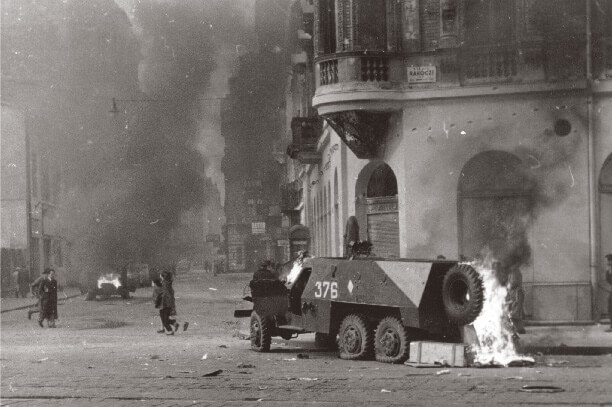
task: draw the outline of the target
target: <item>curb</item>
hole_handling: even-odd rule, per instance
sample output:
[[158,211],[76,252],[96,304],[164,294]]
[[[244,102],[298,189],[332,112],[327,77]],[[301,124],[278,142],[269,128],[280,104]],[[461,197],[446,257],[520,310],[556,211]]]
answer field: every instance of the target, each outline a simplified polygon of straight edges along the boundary
[[521,347],[521,353],[528,354],[536,354],[540,353],[546,355],[582,355],[586,356],[605,355],[612,354],[612,347],[606,346],[569,346],[561,345],[557,346],[553,345],[554,346],[527,346]]
[[[36,306],[36,303],[31,303],[33,304],[25,305],[9,309],[4,309],[0,310],[0,313],[5,313],[14,311],[27,309]],[[58,304],[62,301],[73,298],[78,297],[79,297],[83,294],[74,294],[76,295],[67,296],[62,298],[58,298]]]

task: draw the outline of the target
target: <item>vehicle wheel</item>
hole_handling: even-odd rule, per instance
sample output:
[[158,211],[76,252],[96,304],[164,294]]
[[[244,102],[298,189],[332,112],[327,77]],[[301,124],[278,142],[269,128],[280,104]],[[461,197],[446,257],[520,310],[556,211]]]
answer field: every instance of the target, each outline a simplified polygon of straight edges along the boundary
[[362,360],[370,358],[373,351],[374,339],[372,330],[367,322],[366,318],[360,315],[352,314],[345,317],[340,325],[338,341],[339,357],[346,360]]
[[484,298],[484,291],[481,277],[478,274],[475,269],[466,264],[459,264],[451,268],[444,277],[442,289],[442,297],[445,310],[450,321],[460,325],[465,325],[474,321],[478,316],[482,309]]
[[85,300],[88,301],[92,301],[96,299],[96,295],[95,292],[89,291],[88,290]]
[[253,311],[251,316],[250,329],[250,333],[251,349],[252,349],[258,352],[267,352],[270,350],[272,331],[272,320],[269,318],[261,317],[257,312]]
[[120,290],[120,295],[122,299],[129,299],[129,291],[126,289],[122,289],[124,290]]
[[319,349],[336,350],[338,349],[337,337],[337,333],[332,333],[328,334],[322,333],[315,333],[315,347]]
[[402,363],[409,358],[409,342],[407,330],[399,319],[395,317],[384,317],[377,326],[375,337],[375,357],[377,361],[387,363]]

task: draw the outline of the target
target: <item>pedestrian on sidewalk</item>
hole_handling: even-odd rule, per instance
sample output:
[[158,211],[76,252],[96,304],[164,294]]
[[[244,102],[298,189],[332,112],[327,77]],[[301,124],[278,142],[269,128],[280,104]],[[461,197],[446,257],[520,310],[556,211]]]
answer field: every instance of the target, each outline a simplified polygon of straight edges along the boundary
[[38,321],[39,326],[43,328],[43,321],[47,319],[49,328],[55,328],[55,322],[58,318],[57,305],[57,281],[55,278],[55,270],[51,268],[52,269],[45,270],[46,277],[41,282],[39,287],[40,303],[40,313]]
[[[162,282],[160,306],[160,316],[167,335],[173,335],[180,328],[177,320],[170,317],[177,315],[176,310],[174,291],[172,284],[174,274],[172,270],[168,269],[161,273]],[[188,328],[189,322],[184,322],[183,327],[184,332]]]
[[16,267],[14,272],[15,282],[15,286],[16,284],[15,290],[16,298],[22,297],[26,299],[29,286],[29,278],[28,271],[21,267]]
[[37,302],[29,309],[27,314],[29,319],[31,319],[32,315],[36,313],[40,313],[40,296],[39,292],[40,286],[42,282],[50,271],[50,269],[46,268],[41,275],[34,280],[30,285],[30,291],[33,297],[37,298]]
[[[606,280],[611,286],[612,288],[612,254],[605,254],[605,258],[607,262],[605,276],[606,276]],[[612,290],[609,295],[608,302],[608,313],[610,320],[610,328],[605,331],[608,332],[612,332]]]

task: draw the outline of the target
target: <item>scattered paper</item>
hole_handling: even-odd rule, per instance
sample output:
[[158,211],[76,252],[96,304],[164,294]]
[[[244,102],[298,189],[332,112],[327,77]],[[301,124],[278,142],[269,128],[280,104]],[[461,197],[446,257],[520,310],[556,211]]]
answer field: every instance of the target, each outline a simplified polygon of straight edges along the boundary
[[391,390],[383,389],[381,389],[381,393],[391,393]]
[[208,359],[207,358],[207,354],[204,354],[201,359],[204,360]]
[[446,369],[442,370],[441,370],[437,372],[436,371],[436,375],[440,375],[449,374],[450,372],[450,370]]
[[217,291],[217,288],[209,287],[209,290],[213,291]]

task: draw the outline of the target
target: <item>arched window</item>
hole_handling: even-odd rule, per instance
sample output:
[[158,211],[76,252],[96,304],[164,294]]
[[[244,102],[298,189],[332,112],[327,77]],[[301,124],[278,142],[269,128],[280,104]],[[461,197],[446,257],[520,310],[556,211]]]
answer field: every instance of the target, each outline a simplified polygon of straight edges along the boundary
[[[388,258],[399,258],[399,223],[397,179],[393,171],[385,162],[372,163],[364,168],[359,176],[356,191],[359,196],[363,196],[366,226],[361,225],[361,230],[365,229],[367,234],[366,239],[372,243],[372,253],[377,256]],[[361,236],[362,241],[365,236]],[[359,212],[356,207],[356,213]]]
[[513,154],[501,151],[487,151],[474,156],[462,169],[458,187],[458,210],[459,254],[471,258],[490,255],[508,265],[513,264],[523,265],[530,260],[531,252],[528,240],[527,229],[532,218],[534,184],[528,176],[520,159]]
[[390,167],[386,164],[382,164],[376,168],[372,174],[368,183],[366,197],[374,197],[397,196],[397,181],[395,175]]

